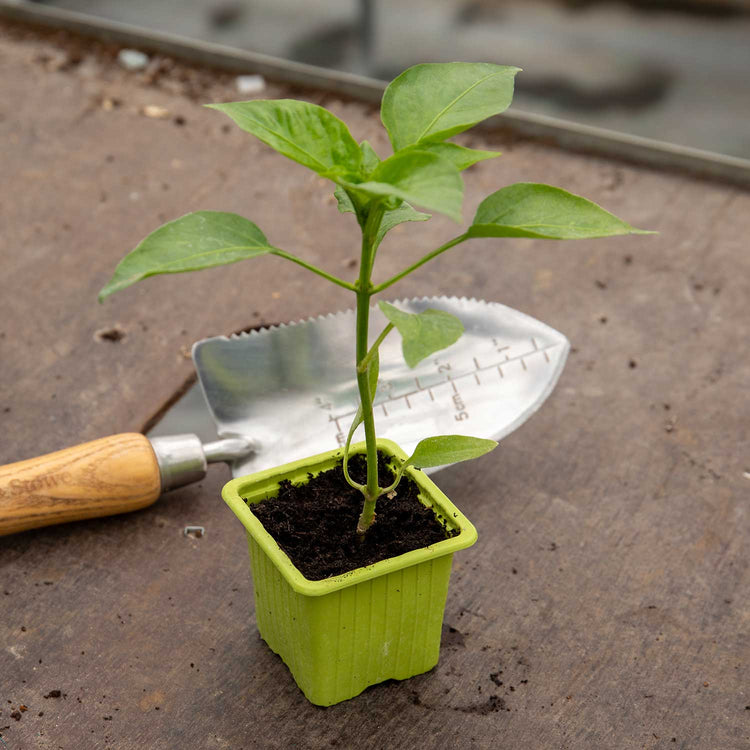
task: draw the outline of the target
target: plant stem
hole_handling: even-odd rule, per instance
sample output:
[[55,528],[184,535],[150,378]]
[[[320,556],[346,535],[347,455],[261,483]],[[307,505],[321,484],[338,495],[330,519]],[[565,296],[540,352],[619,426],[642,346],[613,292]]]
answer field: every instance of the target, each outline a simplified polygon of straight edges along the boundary
[[369,309],[372,293],[371,276],[373,261],[373,251],[375,236],[384,212],[382,205],[377,204],[371,208],[364,226],[362,240],[362,257],[357,292],[356,347],[357,379],[365,432],[367,465],[367,479],[364,493],[364,506],[357,525],[357,532],[363,536],[374,520],[376,500],[379,494],[376,437],[367,366],[361,367],[368,354]]
[[364,494],[364,507],[357,526],[358,533],[364,534],[374,519],[375,502],[378,495],[378,475],[376,439],[372,406],[370,398],[368,377],[367,372],[359,372],[359,364],[366,355],[370,293],[365,291],[359,291],[357,295],[357,328],[356,332],[358,369],[357,374],[358,387],[362,408],[366,445],[367,465],[367,479]]
[[412,272],[435,257],[467,239],[466,234],[462,234],[429,253],[415,263],[384,282],[373,287],[372,294],[381,292]]
[[271,254],[284,258],[293,262],[342,287],[352,291],[356,290],[355,285],[340,278],[330,274],[314,265],[307,262],[276,247]]

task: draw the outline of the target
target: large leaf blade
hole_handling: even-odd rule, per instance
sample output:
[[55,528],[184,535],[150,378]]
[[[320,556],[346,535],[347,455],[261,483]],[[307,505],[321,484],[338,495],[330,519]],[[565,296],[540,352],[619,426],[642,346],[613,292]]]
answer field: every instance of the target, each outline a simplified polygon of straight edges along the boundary
[[358,174],[362,163],[362,152],[344,122],[322,107],[303,101],[286,99],[210,104],[206,105],[227,114],[239,127],[255,136],[278,152],[323,176]]
[[278,250],[269,243],[261,230],[252,222],[236,214],[212,211],[198,211],[165,224],[150,234],[132,251],[120,261],[112,278],[99,294],[100,301],[109,295],[153,275],[187,272],[231,263],[257,256],[272,253]]
[[481,161],[494,158],[501,156],[500,152],[487,151],[467,148],[454,143],[444,142],[437,142],[433,143],[421,143],[413,148],[435,154],[449,160],[460,172]]
[[512,101],[514,78],[519,69],[514,67],[483,63],[428,63],[414,66],[405,71],[390,83],[384,94],[381,106],[381,120],[386,128],[395,151],[423,142],[443,140],[468,129],[485,119],[504,111]]
[[522,237],[544,239],[581,239],[613,236],[627,234],[648,234],[652,232],[636,229],[591,201],[553,186],[533,183],[518,183],[497,191],[485,199],[479,206],[472,224],[466,232],[466,237]]
[[413,453],[407,460],[404,465],[413,465],[420,468],[438,467],[476,458],[486,454],[497,447],[498,443],[493,440],[457,435],[445,435],[426,438],[418,443]]
[[447,160],[425,151],[416,150],[393,155],[381,163],[373,172],[369,180],[355,184],[338,181],[348,188],[373,197],[395,197],[412,204],[418,205],[447,215],[459,223],[461,222],[461,206],[463,198],[463,181],[457,169]]
[[410,313],[400,310],[389,303],[382,301],[378,305],[387,319],[396,327],[402,338],[402,350],[405,361],[411,369],[421,361],[435,352],[446,348],[456,342],[464,331],[463,325],[457,317],[444,311],[428,309],[418,313]]

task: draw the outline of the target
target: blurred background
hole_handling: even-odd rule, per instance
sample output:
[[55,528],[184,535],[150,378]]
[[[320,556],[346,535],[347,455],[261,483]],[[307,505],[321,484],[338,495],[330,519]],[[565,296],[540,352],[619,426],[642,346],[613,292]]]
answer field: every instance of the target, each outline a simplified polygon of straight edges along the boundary
[[729,155],[750,158],[750,0],[315,0],[92,0],[46,0],[42,4],[331,69],[387,80],[416,62],[461,60],[494,62],[521,66],[513,108]]

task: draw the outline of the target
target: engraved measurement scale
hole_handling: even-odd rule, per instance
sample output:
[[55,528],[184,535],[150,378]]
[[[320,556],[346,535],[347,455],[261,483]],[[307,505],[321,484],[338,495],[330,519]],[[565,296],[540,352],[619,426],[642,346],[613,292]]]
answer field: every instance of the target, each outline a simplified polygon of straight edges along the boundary
[[[380,376],[374,404],[377,434],[399,443],[408,454],[422,438],[445,433],[501,439],[528,418],[549,395],[563,368],[569,348],[567,339],[549,326],[497,303],[451,298],[427,298],[394,302],[401,309],[416,313],[428,308],[448,311],[461,319],[466,331],[457,343],[409,369],[402,358],[400,337],[394,330],[380,346]],[[210,339],[195,345],[194,358],[200,382],[221,436],[242,435],[252,439],[256,452],[233,468],[233,474],[248,473],[343,445],[358,404],[354,359],[354,311],[347,312],[235,337]],[[370,328],[373,340],[388,323],[377,308],[373,308]],[[355,441],[363,438],[362,426],[355,433]]]

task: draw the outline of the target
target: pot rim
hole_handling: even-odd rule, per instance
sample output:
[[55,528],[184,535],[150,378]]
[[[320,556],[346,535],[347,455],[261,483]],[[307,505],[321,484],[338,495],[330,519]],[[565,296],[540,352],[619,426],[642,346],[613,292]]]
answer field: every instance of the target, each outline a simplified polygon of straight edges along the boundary
[[[438,511],[437,515],[458,532],[455,536],[425,547],[335,576],[320,580],[306,579],[255,516],[243,498],[254,499],[278,488],[279,481],[286,478],[298,481],[305,478],[312,468],[322,471],[335,466],[343,455],[343,450],[339,448],[249,475],[236,478],[225,484],[222,490],[222,497],[245,527],[249,535],[256,541],[290,585],[296,592],[309,596],[320,596],[469,547],[477,540],[477,531],[471,523],[423,471],[410,466],[404,471],[418,486],[421,494]],[[395,442],[385,439],[377,439],[377,445],[387,453],[405,460],[407,456]],[[364,452],[366,443],[359,443],[351,447],[350,454]]]

